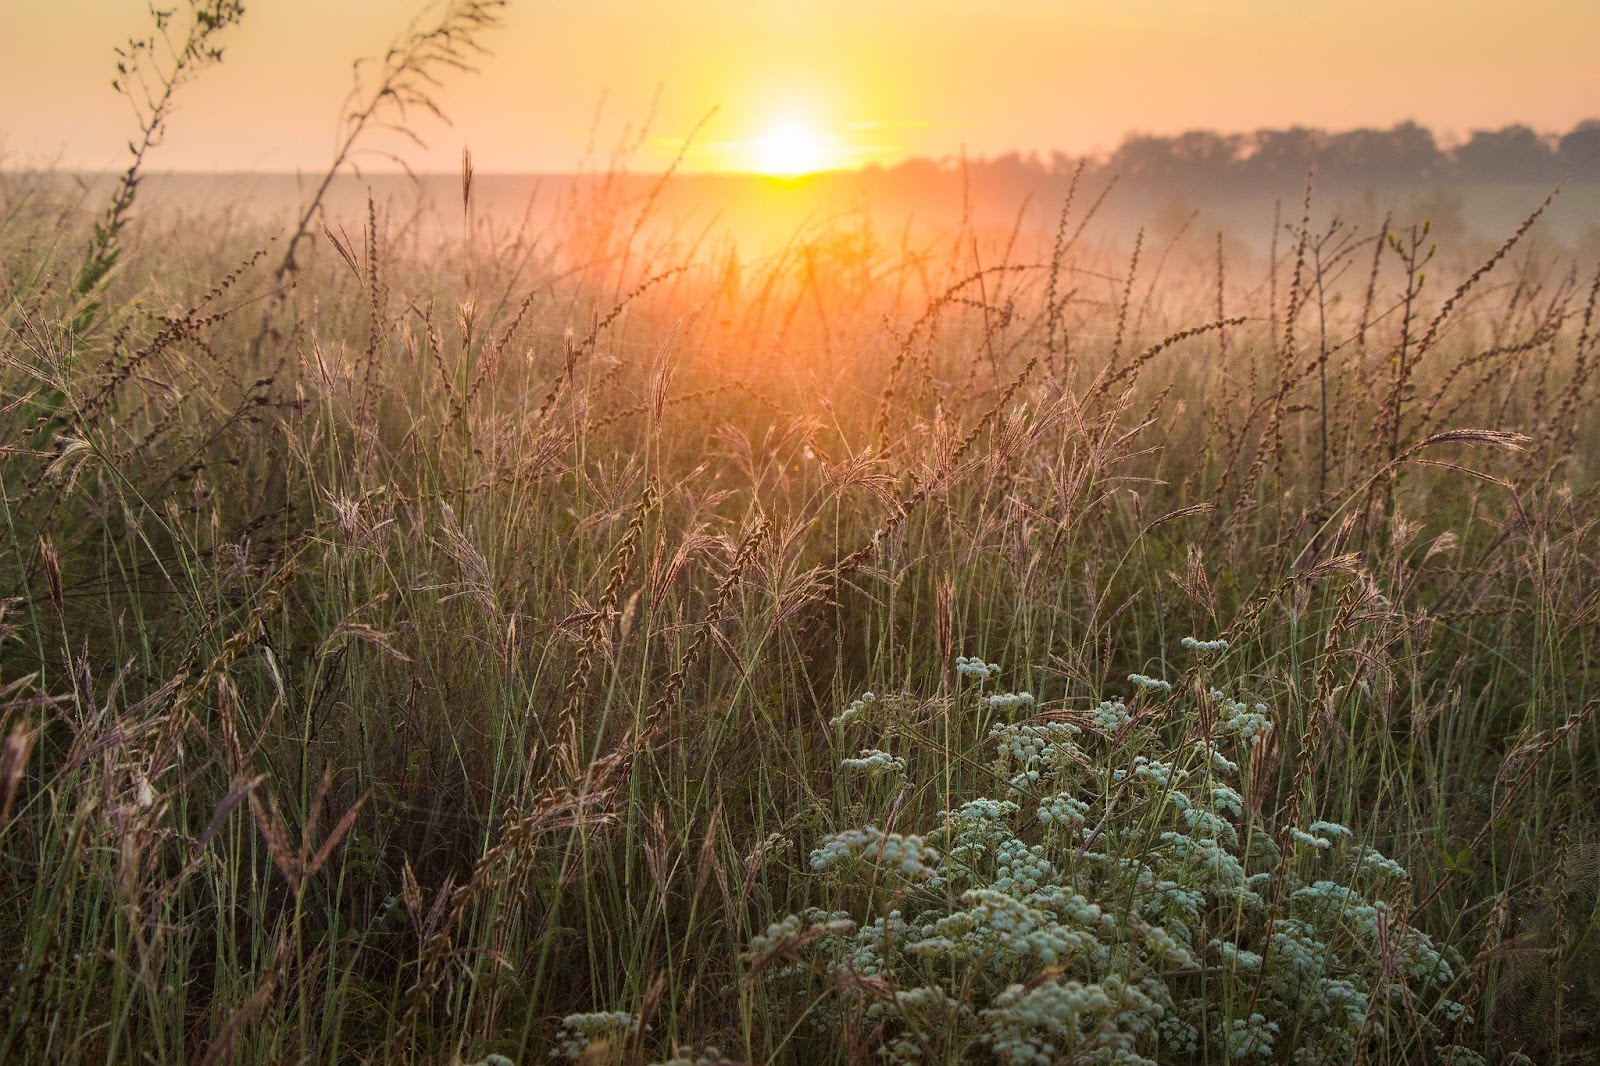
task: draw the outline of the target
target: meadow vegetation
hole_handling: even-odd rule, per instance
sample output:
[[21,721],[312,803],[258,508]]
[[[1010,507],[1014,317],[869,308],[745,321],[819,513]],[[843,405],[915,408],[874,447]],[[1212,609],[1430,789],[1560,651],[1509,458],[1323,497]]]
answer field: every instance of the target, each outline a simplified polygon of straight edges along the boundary
[[1097,188],[1077,187],[1054,234],[950,232],[913,248],[849,224],[808,232],[761,259],[652,225],[652,200],[594,190],[539,233],[476,217],[465,166],[459,222],[426,243],[375,205],[357,231],[315,223],[295,247],[263,226],[168,224],[123,207],[115,226],[49,174],[0,174],[0,964],[0,1058],[6,1061],[743,1062],[1582,1062],[1600,1039],[1597,605],[1597,271],[1518,231],[1497,247],[1436,248],[1426,227],[1354,226],[1298,204],[1269,257],[1230,257],[1221,235],[1089,237]]

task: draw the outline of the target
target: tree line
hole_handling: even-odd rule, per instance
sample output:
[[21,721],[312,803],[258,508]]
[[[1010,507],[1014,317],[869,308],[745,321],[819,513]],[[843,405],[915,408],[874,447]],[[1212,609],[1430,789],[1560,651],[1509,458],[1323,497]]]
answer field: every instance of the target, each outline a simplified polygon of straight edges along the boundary
[[[1600,119],[1588,119],[1563,134],[1541,133],[1524,124],[1473,132],[1465,141],[1445,147],[1430,129],[1410,120],[1388,129],[1364,128],[1332,133],[1316,128],[1261,129],[1247,134],[1197,130],[1170,136],[1132,134],[1111,155],[1087,160],[1088,168],[1136,185],[1205,185],[1226,181],[1233,189],[1282,188],[1302,181],[1313,164],[1319,184],[1359,186],[1415,185],[1419,183],[1554,183],[1571,173],[1576,181],[1600,181]],[[1057,177],[1074,171],[1082,159],[1059,151],[1047,156],[1014,152],[965,164],[992,179]],[[905,171],[951,168],[957,161],[914,159],[890,169]]]

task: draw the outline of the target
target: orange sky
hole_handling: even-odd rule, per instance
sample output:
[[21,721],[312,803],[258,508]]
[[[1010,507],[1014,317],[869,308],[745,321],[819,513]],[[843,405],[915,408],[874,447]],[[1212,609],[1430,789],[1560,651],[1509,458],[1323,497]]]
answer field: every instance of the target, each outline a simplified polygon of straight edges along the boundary
[[[602,102],[601,145],[607,147],[660,102],[637,168],[664,166],[702,115],[719,110],[687,154],[692,170],[761,167],[769,130],[787,124],[809,129],[815,162],[837,166],[931,154],[1111,149],[1127,130],[1167,133],[1200,126],[1231,130],[1297,123],[1339,128],[1417,119],[1445,136],[1519,121],[1556,131],[1600,113],[1600,0],[735,0],[513,0],[477,76],[451,76],[440,98],[455,125],[422,124],[429,150],[405,149],[417,169],[451,169],[468,145],[480,171],[573,169],[580,161],[596,109]],[[315,170],[326,160],[353,58],[380,51],[421,6],[397,0],[246,0],[246,19],[228,41],[225,63],[188,88],[155,168]],[[96,168],[118,165],[131,126],[125,106],[109,87],[115,45],[146,26],[143,0],[10,0],[0,24],[0,163]]]

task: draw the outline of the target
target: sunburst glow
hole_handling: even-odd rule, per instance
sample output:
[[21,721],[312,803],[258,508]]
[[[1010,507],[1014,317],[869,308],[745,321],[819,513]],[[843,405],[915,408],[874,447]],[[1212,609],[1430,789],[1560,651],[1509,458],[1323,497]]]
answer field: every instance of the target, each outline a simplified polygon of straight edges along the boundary
[[767,130],[755,144],[754,165],[760,172],[779,177],[796,177],[823,169],[828,165],[828,146],[814,129],[802,122],[791,121],[773,126]]

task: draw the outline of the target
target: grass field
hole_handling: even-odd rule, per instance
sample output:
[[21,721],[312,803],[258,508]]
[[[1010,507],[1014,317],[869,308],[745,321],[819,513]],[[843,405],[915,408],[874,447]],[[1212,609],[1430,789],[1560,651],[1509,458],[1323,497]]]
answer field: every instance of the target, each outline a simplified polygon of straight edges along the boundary
[[84,279],[100,204],[71,202],[44,175],[0,177],[1,501],[0,1058],[6,1061],[743,1062],[1577,1062],[1600,1042],[1597,567],[1597,272],[1523,238],[1498,249],[1435,248],[1426,229],[1355,229],[1294,206],[1273,257],[1231,259],[1223,235],[1075,240],[1098,190],[1078,189],[1055,235],[952,232],[912,248],[842,226],[755,261],[652,229],[646,198],[576,200],[553,227],[521,240],[463,216],[453,237],[422,246],[389,217],[315,233],[277,285],[283,242],[262,226],[132,224],[112,270]]

